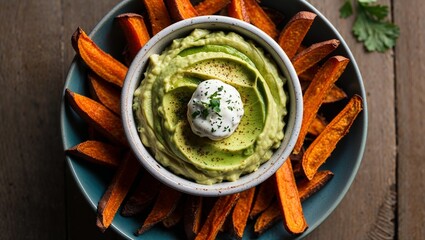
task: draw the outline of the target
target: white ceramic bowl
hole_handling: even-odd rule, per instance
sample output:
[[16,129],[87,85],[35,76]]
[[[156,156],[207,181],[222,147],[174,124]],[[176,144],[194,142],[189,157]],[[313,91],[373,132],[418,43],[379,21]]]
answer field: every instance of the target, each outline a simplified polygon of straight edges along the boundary
[[[153,37],[140,51],[133,61],[128,71],[122,91],[121,104],[123,123],[124,129],[130,145],[136,156],[147,170],[160,181],[169,186],[183,192],[194,195],[209,196],[219,196],[239,192],[255,186],[259,184],[271,176],[281,166],[291,153],[299,133],[302,119],[302,111],[303,107],[302,94],[298,78],[294,69],[290,61],[284,52],[276,42],[262,31],[252,25],[233,18],[221,16],[203,16],[180,21],[166,28]],[[144,72],[149,62],[149,57],[153,54],[160,54],[165,48],[171,44],[172,40],[186,36],[196,28],[236,32],[241,35],[246,39],[251,39],[268,54],[276,63],[281,72],[287,79],[285,86],[288,93],[288,112],[285,129],[285,136],[280,147],[276,150],[271,159],[260,166],[258,170],[243,176],[239,179],[235,181],[218,183],[211,185],[202,185],[177,175],[160,165],[141,141],[137,130],[132,108],[133,98],[134,92],[139,85]]]

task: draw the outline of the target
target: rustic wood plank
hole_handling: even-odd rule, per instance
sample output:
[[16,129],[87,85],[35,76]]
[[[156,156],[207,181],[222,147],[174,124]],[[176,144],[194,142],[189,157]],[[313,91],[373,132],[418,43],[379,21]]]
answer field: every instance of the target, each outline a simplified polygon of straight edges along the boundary
[[[343,36],[353,53],[361,71],[366,89],[369,112],[369,127],[367,145],[363,161],[356,178],[348,193],[341,203],[329,218],[306,239],[366,239],[374,231],[375,223],[377,223],[379,210],[387,201],[391,187],[396,183],[395,169],[396,165],[396,142],[394,102],[394,69],[393,52],[389,51],[384,54],[376,53],[365,53],[361,44],[356,42],[351,33],[353,18],[345,20],[339,18],[339,8],[343,1],[332,2],[315,0],[309,0],[313,5],[327,17]],[[390,5],[390,1],[379,1],[382,3]],[[389,218],[387,223],[391,223]]]
[[64,172],[64,158],[61,143],[59,125],[59,102],[63,80],[61,48],[61,8],[60,1],[18,1],[1,1],[0,6],[0,63],[0,120],[0,159],[1,163],[0,172],[0,239],[65,239],[65,235]]
[[398,145],[398,219],[398,239],[422,239],[425,235],[425,210],[423,206],[425,195],[424,191],[425,187],[424,177],[425,173],[425,153],[423,145],[425,132],[425,127],[423,113],[425,98],[425,82],[423,77],[425,70],[425,22],[423,18],[423,14],[425,7],[422,0],[410,1],[408,5],[400,1],[394,1],[394,10],[395,22],[401,27],[401,35],[397,44],[396,51],[396,69],[397,123]]

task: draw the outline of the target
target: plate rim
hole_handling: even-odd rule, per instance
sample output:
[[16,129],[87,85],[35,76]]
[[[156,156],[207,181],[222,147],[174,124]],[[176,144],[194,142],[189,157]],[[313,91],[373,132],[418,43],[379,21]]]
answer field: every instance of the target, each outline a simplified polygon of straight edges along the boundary
[[[367,97],[363,79],[355,59],[350,49],[341,34],[325,16],[310,3],[305,0],[292,0],[287,2],[296,1],[305,5],[305,7],[317,14],[337,37],[347,53],[353,67],[354,71],[358,77],[360,89],[359,95],[363,98],[363,112],[360,116],[364,127],[361,136],[361,140],[359,148],[359,152],[355,160],[354,166],[348,178],[347,182],[337,196],[334,202],[324,214],[313,224],[309,225],[309,228],[302,234],[292,239],[301,239],[307,236],[321,225],[340,204],[350,188],[357,174],[363,159],[367,140],[368,130],[368,114]],[[77,67],[79,60],[79,56],[75,55],[68,70],[62,92],[61,98],[60,121],[61,136],[63,149],[66,150],[69,144],[65,136],[65,118],[66,100],[64,99],[66,87],[71,83],[71,72]],[[110,18],[114,18],[117,12],[122,8],[134,0],[123,0],[115,5],[107,12],[95,26],[88,36],[93,37],[99,30]],[[77,173],[70,157],[65,154],[65,158],[68,166],[78,187],[82,192],[84,197],[93,209],[96,211],[97,205],[90,197],[90,195],[84,187]],[[139,238],[132,235],[130,236],[119,228],[113,220],[111,226],[114,231],[123,237],[131,240]]]

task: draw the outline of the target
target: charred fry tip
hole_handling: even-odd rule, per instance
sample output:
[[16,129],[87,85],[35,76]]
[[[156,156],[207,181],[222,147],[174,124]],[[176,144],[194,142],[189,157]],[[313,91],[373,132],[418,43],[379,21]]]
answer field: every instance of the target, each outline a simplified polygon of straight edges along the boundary
[[68,100],[74,96],[74,92],[67,88],[65,90],[65,96]]
[[102,220],[100,218],[102,217],[98,216],[96,220],[96,225],[101,232],[103,233],[105,232],[107,228],[103,225]]
[[77,28],[72,35],[71,39],[71,43],[73,48],[78,55],[79,53],[78,44],[78,40],[81,34],[84,33],[84,32],[81,27],[77,27]]

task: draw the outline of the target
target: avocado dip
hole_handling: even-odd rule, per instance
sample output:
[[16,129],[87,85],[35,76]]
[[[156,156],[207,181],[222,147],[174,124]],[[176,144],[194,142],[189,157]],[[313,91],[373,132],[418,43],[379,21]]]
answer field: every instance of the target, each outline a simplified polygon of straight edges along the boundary
[[[173,172],[201,184],[209,185],[224,181],[235,181],[243,175],[257,170],[260,165],[270,159],[274,150],[279,147],[284,135],[283,129],[285,124],[287,98],[284,89],[286,79],[282,77],[273,61],[259,48],[252,42],[233,32],[211,31],[197,28],[190,35],[176,40],[159,55],[152,55],[140,85],[134,93],[133,106],[138,130],[143,144],[149,148],[158,162]],[[203,104],[211,108],[210,112],[204,109],[191,108],[190,100],[194,96],[201,96],[196,92],[201,83],[206,81],[221,82],[234,88],[240,95],[242,109],[238,112],[239,120],[232,120],[236,125],[231,134],[223,137],[211,138],[198,133],[203,131],[204,133],[230,130],[216,122],[214,126],[211,117],[220,120],[226,108],[232,111],[234,106],[221,104],[214,100],[221,100],[222,85],[218,86],[213,92],[207,93],[211,101]],[[196,134],[192,129],[194,119],[211,120],[211,125]],[[234,99],[232,95],[227,99]]]

